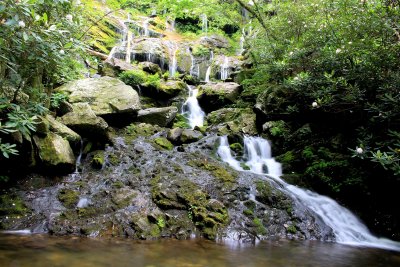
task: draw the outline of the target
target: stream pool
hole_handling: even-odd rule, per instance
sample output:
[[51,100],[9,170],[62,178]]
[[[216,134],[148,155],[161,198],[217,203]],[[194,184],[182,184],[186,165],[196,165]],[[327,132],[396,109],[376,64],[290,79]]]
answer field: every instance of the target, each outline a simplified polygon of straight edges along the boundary
[[98,266],[177,267],[195,267],[206,266],[213,267],[226,266],[239,267],[306,266],[319,266],[323,267],[336,266],[374,266],[400,266],[400,253],[381,249],[356,247],[316,241],[291,241],[285,240],[260,242],[256,244],[230,243],[217,243],[201,239],[182,240],[136,241],[128,239],[98,239],[75,237],[57,237],[46,235],[22,235],[0,234],[0,266],[5,267],[30,266],[28,267],[59,266],[89,267]]

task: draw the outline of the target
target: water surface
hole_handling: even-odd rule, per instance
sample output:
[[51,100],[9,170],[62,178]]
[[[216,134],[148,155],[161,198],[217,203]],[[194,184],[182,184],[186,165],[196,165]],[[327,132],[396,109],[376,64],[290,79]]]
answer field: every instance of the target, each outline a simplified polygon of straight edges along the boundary
[[381,249],[354,247],[332,243],[326,243],[315,241],[276,241],[260,242],[256,245],[233,243],[216,243],[201,239],[184,240],[136,241],[125,239],[97,239],[74,237],[56,237],[45,235],[20,235],[0,234],[0,266],[4,267],[27,266],[33,267],[52,266],[71,266],[78,267],[111,266],[182,267],[208,266],[212,267],[227,266],[238,267],[315,266],[327,267],[332,266],[374,266],[400,266],[400,253]]

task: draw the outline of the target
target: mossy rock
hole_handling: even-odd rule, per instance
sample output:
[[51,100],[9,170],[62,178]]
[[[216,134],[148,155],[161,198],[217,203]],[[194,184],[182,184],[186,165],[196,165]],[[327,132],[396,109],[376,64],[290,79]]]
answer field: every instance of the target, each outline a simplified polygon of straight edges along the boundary
[[195,159],[188,162],[189,166],[201,168],[211,172],[214,177],[215,177],[221,182],[225,184],[231,184],[235,182],[238,174],[229,172],[225,166],[223,166],[219,163],[215,163],[211,161],[207,160]]
[[75,208],[79,200],[79,192],[69,189],[61,189],[58,193],[57,198],[58,196],[59,201],[66,207],[69,208]]
[[96,151],[91,162],[92,167],[96,169],[100,169],[104,166],[105,162],[105,152],[103,151]]
[[173,150],[174,146],[169,140],[164,137],[158,137],[153,140],[156,145],[161,148],[167,150]]
[[141,136],[142,137],[149,137],[161,131],[162,128],[157,125],[153,125],[145,123],[133,123],[123,129],[123,134],[127,142],[129,142]]

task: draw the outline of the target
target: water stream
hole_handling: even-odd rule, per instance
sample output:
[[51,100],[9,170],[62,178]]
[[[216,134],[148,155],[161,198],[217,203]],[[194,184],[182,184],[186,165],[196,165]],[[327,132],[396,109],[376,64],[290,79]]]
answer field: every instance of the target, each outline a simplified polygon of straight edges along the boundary
[[221,75],[221,79],[222,81],[226,80],[229,76],[229,58],[226,56],[224,56],[224,60],[222,65],[221,66],[221,71],[220,69]]
[[210,63],[209,67],[207,69],[205,77],[205,82],[210,82],[210,77],[212,68],[212,64],[214,57],[214,53],[211,49],[210,52],[210,60],[209,58]]
[[199,105],[197,98],[198,93],[198,89],[192,86],[188,85],[187,86],[189,95],[183,106],[183,113],[187,115],[188,121],[191,128],[194,129],[196,126],[201,127],[203,126],[204,122],[205,113],[204,112]]
[[[282,186],[282,190],[288,194],[294,199],[312,211],[327,225],[332,228],[335,235],[336,241],[340,243],[361,246],[383,248],[393,250],[400,251],[400,243],[386,239],[373,236],[365,225],[353,214],[348,210],[329,197],[323,196],[311,191],[303,189],[287,183],[280,178],[282,173],[281,164],[275,161],[271,154],[271,148],[268,141],[259,137],[254,137],[244,136],[244,162],[250,169],[253,173],[266,175],[266,177],[274,180]],[[217,152],[223,161],[227,162],[233,168],[240,171],[244,171],[240,162],[233,157],[230,150],[227,137],[223,136],[220,141],[220,145]]]

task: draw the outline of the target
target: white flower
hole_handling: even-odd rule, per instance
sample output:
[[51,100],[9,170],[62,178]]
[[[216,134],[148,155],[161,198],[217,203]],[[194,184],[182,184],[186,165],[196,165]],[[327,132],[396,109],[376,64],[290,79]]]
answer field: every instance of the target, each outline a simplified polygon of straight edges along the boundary
[[353,43],[351,41],[347,43],[350,45]]
[[40,20],[41,16],[40,15],[36,15],[35,18],[36,21]]
[[24,22],[25,21],[19,21],[18,23],[19,27],[24,28],[26,26]]
[[74,17],[70,14],[67,14],[66,17],[67,20],[71,22],[72,22],[73,18]]
[[314,108],[317,108],[318,107],[318,103],[314,101],[312,104],[313,109]]
[[338,54],[342,51],[339,47],[337,50],[336,48],[336,54]]
[[292,50],[289,54],[291,56],[294,54]]
[[296,78],[295,76],[293,80],[298,81],[299,79],[300,78],[296,76]]
[[65,54],[65,51],[61,49],[59,52],[62,56],[63,55]]
[[364,152],[362,148],[360,147],[356,147],[356,151],[358,154],[362,154]]
[[75,3],[75,5],[80,5],[81,3],[81,1],[80,0],[76,0]]

